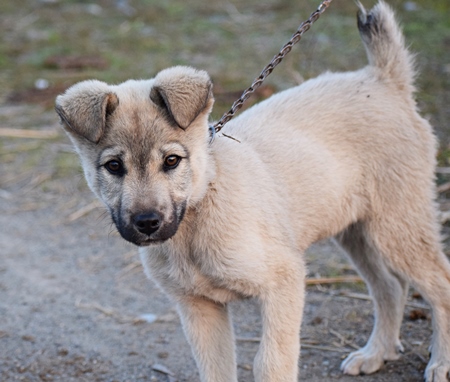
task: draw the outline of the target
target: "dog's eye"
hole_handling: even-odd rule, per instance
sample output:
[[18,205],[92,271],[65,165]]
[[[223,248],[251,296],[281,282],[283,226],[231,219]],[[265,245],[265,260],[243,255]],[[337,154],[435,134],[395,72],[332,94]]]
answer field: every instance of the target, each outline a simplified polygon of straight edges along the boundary
[[181,159],[182,158],[176,155],[170,155],[166,157],[164,161],[164,166],[166,170],[173,169],[177,167]]
[[112,160],[108,162],[103,166],[107,169],[107,171],[114,175],[122,175],[123,173],[123,167],[122,163],[116,160]]

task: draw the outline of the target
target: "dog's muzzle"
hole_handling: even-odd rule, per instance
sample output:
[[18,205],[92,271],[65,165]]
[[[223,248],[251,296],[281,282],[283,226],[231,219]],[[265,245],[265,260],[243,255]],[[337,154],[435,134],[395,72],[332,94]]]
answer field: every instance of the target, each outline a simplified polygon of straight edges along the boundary
[[160,212],[155,210],[140,211],[125,219],[120,217],[116,219],[113,214],[113,219],[119,232],[124,239],[138,246],[145,246],[153,244],[160,244],[175,235],[184,216],[186,207],[186,202],[177,206],[173,205],[173,212],[170,218],[166,217]]

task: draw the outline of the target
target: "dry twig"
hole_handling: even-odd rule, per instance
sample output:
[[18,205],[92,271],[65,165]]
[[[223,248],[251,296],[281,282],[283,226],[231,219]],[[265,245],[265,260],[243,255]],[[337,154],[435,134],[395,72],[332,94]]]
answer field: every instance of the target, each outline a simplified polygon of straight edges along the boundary
[[29,192],[43,183],[51,179],[53,174],[49,173],[41,173],[32,177],[32,179],[24,186],[21,189],[22,192],[27,193]]
[[436,169],[436,173],[445,174],[450,174],[450,167],[437,167]]
[[317,278],[307,278],[306,281],[306,285],[328,284],[343,283],[348,283],[363,282],[362,278],[358,276],[343,276],[341,277]]
[[132,323],[134,324],[144,322],[144,319],[138,318],[122,315],[116,312],[112,309],[106,308],[96,303],[87,304],[81,302],[81,299],[77,299],[74,305],[78,308],[92,310],[97,310],[106,316],[111,317],[115,319],[121,323]]
[[443,224],[450,220],[450,211],[442,211],[438,214],[440,222],[442,224]]
[[[308,349],[320,350],[333,352],[348,353],[349,350],[339,347],[333,347],[327,346],[317,345],[317,341],[310,341],[302,339],[301,340],[301,348]],[[258,337],[237,337],[236,340],[240,342],[250,342],[259,343],[262,339]],[[352,345],[348,344],[351,346],[355,346],[356,345]],[[359,346],[355,348],[359,349]]]
[[[354,293],[342,293],[344,294],[340,294],[340,296],[357,299],[363,300],[372,301],[372,300],[371,296],[362,294]],[[430,310],[430,307],[422,304],[408,302],[404,305],[411,307],[421,309]]]
[[22,138],[45,139],[52,139],[57,137],[60,135],[58,131],[52,130],[27,130],[23,129],[5,128],[0,128],[0,136],[4,137],[15,138]]
[[44,143],[37,141],[31,141],[29,142],[21,142],[21,144],[16,144],[10,147],[4,148],[2,148],[0,155],[4,155],[21,153],[22,152],[31,151],[39,148]]
[[152,369],[158,372],[162,373],[166,375],[174,376],[174,375],[168,368],[163,365],[159,364],[154,364],[153,366],[152,364]]
[[118,276],[119,281],[120,280],[128,276],[134,275],[137,273],[141,274],[142,272],[142,262],[137,260],[129,264],[123,268]]
[[341,348],[337,348],[326,346],[312,345],[301,343],[301,348],[306,349],[312,349],[317,350],[334,352],[343,353],[347,353],[350,351],[349,350]]
[[96,200],[69,215],[68,219],[67,217],[67,222],[70,223],[86,215],[93,210],[97,208],[103,206]]
[[257,337],[236,337],[236,341],[243,342],[260,342],[261,340],[261,338]]
[[450,190],[450,182],[445,182],[447,183],[441,184],[441,185],[437,187],[437,191],[438,193],[442,193]]
[[342,335],[338,332],[330,328],[329,331],[332,334],[339,338],[341,342],[342,343],[351,347],[357,350],[361,349],[360,348],[359,346],[348,340]]

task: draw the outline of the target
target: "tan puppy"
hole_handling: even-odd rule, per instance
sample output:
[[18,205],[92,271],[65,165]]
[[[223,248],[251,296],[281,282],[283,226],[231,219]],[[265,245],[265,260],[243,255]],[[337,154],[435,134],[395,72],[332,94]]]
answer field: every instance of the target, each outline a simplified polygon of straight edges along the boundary
[[79,83],[57,98],[56,109],[80,156],[89,187],[105,204],[123,238],[139,246],[146,272],[176,303],[203,382],[237,382],[233,333],[228,310],[228,302],[254,296],[261,304],[263,331],[260,347],[254,363],[254,374],[257,381],[296,381],[298,373],[299,336],[304,300],[305,269],[302,254],[312,242],[335,234],[366,281],[375,304],[375,325],[367,346],[349,355],[342,365],[344,373],[355,375],[376,372],[386,360],[397,360],[402,349],[399,339],[399,330],[409,282],[413,284],[432,305],[434,333],[431,358],[425,373],[426,382],[446,382],[450,366],[450,266],[441,250],[434,197],[435,138],[427,121],[419,116],[412,96],[414,71],[411,60],[391,9],[380,1],[368,15],[361,6],[358,25],[369,59],[369,66],[356,72],[324,74],[299,86],[278,94],[247,111],[227,125],[226,132],[242,143],[219,136],[210,144],[208,119],[213,103],[212,86],[207,73],[186,67],[176,67],[162,71],[152,80],[126,82],[115,87],[95,80]]

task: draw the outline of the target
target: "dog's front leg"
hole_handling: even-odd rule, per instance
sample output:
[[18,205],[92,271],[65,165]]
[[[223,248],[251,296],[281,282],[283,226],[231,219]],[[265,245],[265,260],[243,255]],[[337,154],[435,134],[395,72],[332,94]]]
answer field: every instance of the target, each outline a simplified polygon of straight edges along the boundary
[[202,382],[237,382],[237,373],[235,355],[235,347],[233,331],[227,305],[219,304],[205,298],[197,297],[189,297],[179,302],[178,307],[182,322],[184,331],[192,349],[197,365],[199,369]]
[[256,382],[296,382],[298,373],[298,362],[300,350],[300,330],[304,301],[304,279],[300,277],[282,277],[278,274],[279,278],[274,286],[264,294],[260,296],[262,316],[263,331],[260,346],[254,362],[254,374]]

